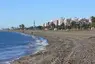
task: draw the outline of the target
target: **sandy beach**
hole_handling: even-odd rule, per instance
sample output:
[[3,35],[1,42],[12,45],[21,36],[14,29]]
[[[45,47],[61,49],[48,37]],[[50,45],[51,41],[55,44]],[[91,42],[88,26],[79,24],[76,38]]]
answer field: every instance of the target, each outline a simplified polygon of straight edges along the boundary
[[[93,31],[67,31],[69,32],[63,31],[33,31],[35,36],[39,36],[43,37],[47,39],[49,44],[50,45],[46,46],[46,50],[41,51],[34,55],[30,55],[20,58],[20,59],[13,62],[11,63],[14,64],[95,64],[95,30],[91,30]],[[26,31],[25,32],[25,33],[30,34],[31,34],[32,31],[30,30]]]

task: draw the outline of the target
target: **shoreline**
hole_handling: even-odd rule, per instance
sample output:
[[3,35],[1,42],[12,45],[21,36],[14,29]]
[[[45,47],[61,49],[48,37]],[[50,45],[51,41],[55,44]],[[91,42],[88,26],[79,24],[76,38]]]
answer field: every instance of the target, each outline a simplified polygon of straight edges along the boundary
[[[46,46],[46,51],[42,52],[38,52],[37,54],[31,55],[26,56],[21,58],[20,59],[13,62],[12,64],[90,64],[91,61],[92,63],[92,58],[94,63],[95,58],[94,60],[93,58],[94,56],[92,57],[91,55],[93,54],[94,55],[94,53],[95,49],[94,49],[93,45],[95,45],[95,40],[93,40],[94,37],[92,36],[95,36],[95,35],[94,31],[74,31],[66,32],[62,31],[64,32],[60,31],[35,31],[34,34],[35,35],[43,37],[47,39],[49,44],[50,45]],[[90,51],[91,48],[94,51],[90,53],[89,51]],[[26,33],[30,33],[32,31],[26,31]],[[88,59],[89,61],[89,62],[87,61]],[[91,37],[93,38],[90,38]]]
[[[11,64],[15,61],[20,59],[21,58],[28,56],[34,56],[38,54],[46,51],[46,46],[50,45],[48,44],[44,44],[46,45],[42,45],[44,46],[38,49],[33,53],[29,54],[19,57],[14,60],[7,62],[7,63]],[[30,33],[28,32],[27,34],[27,31],[24,33],[18,30],[19,31],[7,31],[10,32],[14,32],[23,34],[31,36],[34,36],[35,38],[39,38],[44,39],[41,41],[47,41],[47,39],[43,37],[38,36],[33,34],[32,35],[30,31]],[[49,42],[44,42],[47,43]],[[39,39],[39,40],[40,40],[41,39]]]
[[[44,59],[44,57],[42,57],[47,54],[47,55],[50,54],[52,52],[52,50],[51,51],[49,47],[52,47],[52,44],[50,44],[46,46],[46,50],[42,50],[42,51],[37,52],[36,54],[33,54],[33,55],[27,55],[27,56],[24,56],[20,58],[18,60],[16,60],[10,64],[30,64],[28,63],[25,60],[27,60],[27,59],[32,57],[33,62],[32,62],[32,64],[35,64],[35,60],[33,60],[33,58],[40,56],[41,57],[41,59]],[[44,37],[45,39],[48,39],[50,43],[50,41],[47,36],[44,36],[44,35],[43,36],[41,32],[38,33],[37,32],[34,32],[34,34],[35,36],[41,36],[41,37]],[[70,42],[67,42],[72,45],[72,47],[74,46]],[[55,39],[60,37],[54,37]],[[51,60],[53,61],[54,58],[50,59]],[[58,40],[55,45],[57,44],[57,42],[59,42]],[[55,56],[56,54],[53,53]],[[25,59],[24,61],[21,60]],[[27,31],[25,33],[27,34]],[[68,48],[68,45],[67,45],[67,48]],[[54,50],[57,50],[53,48]],[[57,56],[59,53],[57,53]],[[41,63],[41,64],[44,64],[44,63]],[[29,35],[30,33],[28,33]],[[59,39],[61,41],[61,39]],[[65,44],[62,44],[65,45]],[[39,33],[41,33],[39,34]],[[59,46],[60,47],[60,45]],[[67,51],[69,53],[69,52]],[[38,64],[40,64],[38,63]],[[52,36],[53,37],[53,36]],[[52,42],[52,41],[51,41]],[[60,44],[61,44],[61,43]],[[66,50],[65,50],[66,51]],[[55,51],[54,52],[55,52]],[[34,63],[33,63],[34,62]],[[47,62],[46,62],[47,63]],[[49,63],[49,62],[48,62]]]
[[[22,56],[16,57],[18,58],[10,59],[5,61],[1,61],[0,64],[5,64],[3,63],[8,64],[10,64],[15,61],[18,60],[23,57],[31,55],[34,55],[40,52],[45,50],[45,48],[48,44],[47,39],[43,38],[39,36],[30,35],[29,33],[24,33],[17,31],[3,31],[6,32],[12,32],[21,34],[27,36],[31,36],[35,41],[35,43],[37,39],[38,43],[37,41],[38,44],[35,45],[37,45],[35,51],[31,52],[33,51],[30,51],[29,54],[26,54]],[[30,46],[31,46],[31,45],[30,44]]]

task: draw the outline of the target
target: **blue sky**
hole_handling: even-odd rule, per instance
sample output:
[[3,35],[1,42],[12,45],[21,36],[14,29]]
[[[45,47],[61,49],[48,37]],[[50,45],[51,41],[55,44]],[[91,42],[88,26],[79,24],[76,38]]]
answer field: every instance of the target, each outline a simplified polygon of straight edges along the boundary
[[37,21],[36,22],[36,25],[39,25],[44,23],[50,20],[62,17],[68,18],[71,17],[89,17],[93,15],[95,15],[95,0],[0,0],[0,28],[4,28],[13,26],[16,27],[20,24],[22,24],[22,23],[26,25],[28,28],[28,26],[32,26],[33,24],[33,20]]

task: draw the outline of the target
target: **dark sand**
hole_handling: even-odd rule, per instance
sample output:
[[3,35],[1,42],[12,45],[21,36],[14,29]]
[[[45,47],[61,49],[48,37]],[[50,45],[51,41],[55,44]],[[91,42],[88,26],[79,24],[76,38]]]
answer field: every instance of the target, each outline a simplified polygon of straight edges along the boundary
[[[72,31],[68,32],[64,31],[34,31],[34,35],[45,37],[45,38],[49,40],[48,41],[49,45],[46,48],[46,50],[41,51],[34,55],[30,55],[20,58],[20,59],[13,62],[11,63],[14,64],[95,64],[95,30],[91,30],[93,31]],[[25,31],[25,33],[31,34],[31,33],[30,29],[29,31]]]

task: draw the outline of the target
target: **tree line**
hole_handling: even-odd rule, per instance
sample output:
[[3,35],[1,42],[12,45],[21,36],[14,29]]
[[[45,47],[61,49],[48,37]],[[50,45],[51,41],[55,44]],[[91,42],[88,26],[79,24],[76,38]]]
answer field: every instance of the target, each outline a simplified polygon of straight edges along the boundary
[[[81,19],[79,22],[73,21],[70,23],[70,19],[67,19],[68,22],[66,26],[63,22],[61,25],[58,25],[58,21],[57,20],[57,25],[55,25],[52,21],[50,25],[48,21],[48,26],[43,27],[45,26],[38,26],[32,27],[34,26],[27,27],[26,28],[24,24],[19,25],[19,28],[10,27],[13,29],[26,30],[34,30],[35,29],[40,30],[44,30],[46,28],[50,30],[54,30],[54,28],[57,28],[58,30],[65,29],[87,29],[93,27],[95,28],[95,16],[91,16],[91,19],[92,23],[88,23],[88,20],[84,19]],[[85,21],[87,22],[82,22]]]

